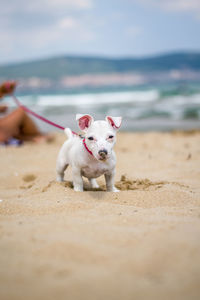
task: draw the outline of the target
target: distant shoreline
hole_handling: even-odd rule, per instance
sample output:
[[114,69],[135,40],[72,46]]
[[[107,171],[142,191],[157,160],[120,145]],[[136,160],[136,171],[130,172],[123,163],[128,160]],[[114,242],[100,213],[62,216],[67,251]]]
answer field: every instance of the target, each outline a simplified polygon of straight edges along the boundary
[[57,91],[60,89],[74,89],[86,87],[94,88],[111,86],[116,87],[121,86],[132,87],[142,85],[166,83],[195,82],[200,82],[200,53],[186,52],[180,53],[172,53],[160,55],[152,57],[138,58],[137,59],[131,58],[118,59],[114,58],[94,57],[63,56],[51,58],[0,66],[0,81],[14,79],[19,81],[19,91],[29,90],[32,91],[45,90]]

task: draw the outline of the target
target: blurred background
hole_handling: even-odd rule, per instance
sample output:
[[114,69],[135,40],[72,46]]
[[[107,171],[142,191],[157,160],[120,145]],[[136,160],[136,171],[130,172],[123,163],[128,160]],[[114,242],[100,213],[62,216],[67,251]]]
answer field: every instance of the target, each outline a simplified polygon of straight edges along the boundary
[[[200,127],[200,0],[112,0],[108,1],[104,0],[36,0],[32,1],[20,0],[11,1],[0,0],[0,38],[1,42],[0,53],[0,82],[7,80],[18,80],[18,87],[16,93],[21,102],[42,115],[63,126],[77,129],[75,119],[75,113],[87,113],[92,115],[97,119],[105,118],[105,115],[122,116],[124,120],[122,129],[139,131],[154,130],[194,129]],[[55,130],[41,121],[37,121],[41,128],[46,131]],[[14,108],[12,100],[8,98],[4,100]]]

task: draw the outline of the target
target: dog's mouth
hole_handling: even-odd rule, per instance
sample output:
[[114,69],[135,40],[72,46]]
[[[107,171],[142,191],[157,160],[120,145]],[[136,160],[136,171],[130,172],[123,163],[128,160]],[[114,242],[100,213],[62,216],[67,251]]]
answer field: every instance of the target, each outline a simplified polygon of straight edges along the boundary
[[102,158],[104,157],[100,157],[99,160],[102,161],[106,161],[107,157]]
[[104,154],[106,155],[102,155],[98,157],[98,160],[103,162],[107,160],[108,159],[108,155]]

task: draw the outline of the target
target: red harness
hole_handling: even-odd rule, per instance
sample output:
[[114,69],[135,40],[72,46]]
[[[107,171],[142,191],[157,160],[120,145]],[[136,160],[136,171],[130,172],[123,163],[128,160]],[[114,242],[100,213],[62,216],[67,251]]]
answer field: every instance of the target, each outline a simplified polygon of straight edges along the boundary
[[[25,111],[30,114],[39,119],[49,124],[62,130],[66,129],[64,127],[57,124],[36,113],[28,108],[22,104],[21,103],[13,94],[12,97],[15,103]],[[84,137],[83,142],[83,144],[88,153],[93,156],[93,154],[89,149],[86,144],[85,139]],[[72,131],[73,134],[79,136],[76,132]]]

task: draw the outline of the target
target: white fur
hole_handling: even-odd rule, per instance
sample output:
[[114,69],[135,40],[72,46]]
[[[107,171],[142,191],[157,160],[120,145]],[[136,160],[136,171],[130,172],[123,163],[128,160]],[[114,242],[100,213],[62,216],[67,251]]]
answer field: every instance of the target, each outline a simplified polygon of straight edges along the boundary
[[[75,117],[79,122],[80,129],[85,132],[85,141],[88,148],[93,154],[92,156],[86,149],[83,144],[83,140],[78,136],[73,134],[69,128],[64,129],[69,139],[62,146],[58,155],[56,168],[57,174],[57,181],[63,181],[64,177],[64,172],[69,164],[72,168],[74,191],[83,191],[83,183],[82,176],[87,177],[92,187],[97,189],[98,185],[95,179],[101,175],[105,176],[107,191],[118,192],[114,185],[114,180],[116,160],[115,154],[113,150],[113,147],[116,141],[116,132],[121,124],[121,117],[106,117],[106,121],[94,121],[90,115],[80,115],[80,114]],[[107,154],[99,152],[101,150],[106,150]],[[88,140],[89,136],[93,138],[93,140]],[[108,138],[112,136],[114,138]]]

